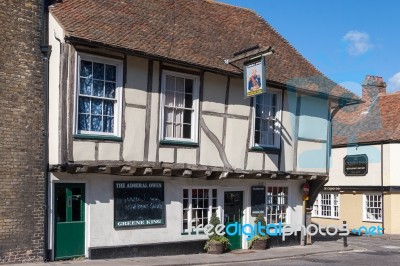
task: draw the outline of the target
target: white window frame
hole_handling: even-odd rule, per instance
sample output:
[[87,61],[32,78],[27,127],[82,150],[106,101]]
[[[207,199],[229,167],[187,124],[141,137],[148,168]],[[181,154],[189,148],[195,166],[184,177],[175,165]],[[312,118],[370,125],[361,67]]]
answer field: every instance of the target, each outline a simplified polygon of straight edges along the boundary
[[[290,186],[277,184],[278,185],[270,185],[266,187],[266,193],[265,197],[266,203],[265,217],[267,224],[271,224],[269,217],[268,210],[269,206],[278,206],[286,205],[285,213],[286,221],[283,223],[281,218],[277,223],[274,223],[277,224],[280,222],[282,222],[282,224],[290,224],[290,213],[289,209],[290,203]],[[286,188],[287,190],[287,195],[285,195],[287,200],[287,203],[285,204],[279,204],[275,205],[271,204],[268,204],[268,192],[269,188],[275,188]]]
[[[201,189],[206,190],[207,188],[209,195],[209,204],[207,214],[208,218],[208,222],[210,221],[212,214],[212,208],[213,210],[212,201],[213,199],[212,192],[215,188],[217,194],[216,195],[217,206],[216,207],[216,214],[222,222],[221,217],[221,207],[219,203],[219,192],[217,187],[208,187],[201,186],[197,187],[182,187],[181,196],[182,203],[181,214],[181,233],[184,234],[195,234],[196,232],[196,228],[192,227],[193,232],[189,232],[189,225],[187,230],[182,227],[184,226],[183,222],[184,216],[183,218],[184,205],[183,201],[184,197],[184,190],[187,189],[188,191],[188,216],[187,218],[188,224],[188,226],[192,219],[192,210],[193,212],[192,203],[192,190],[197,189]],[[202,228],[199,232],[203,232]]]
[[267,89],[266,94],[276,94],[277,96],[277,103],[276,107],[277,109],[276,116],[274,120],[275,121],[274,140],[274,145],[262,145],[255,143],[255,131],[256,109],[256,97],[259,97],[265,94],[263,94],[254,97],[253,101],[252,124],[252,134],[251,139],[250,148],[272,148],[279,149],[280,147],[281,126],[282,116],[282,91],[278,89],[268,88]]
[[[324,192],[319,194],[318,195],[316,201],[313,206],[312,217],[325,218],[340,219],[340,193],[330,193]],[[322,194],[327,195],[329,195],[330,199],[330,207],[329,205],[331,215],[330,216],[322,214]],[[337,197],[337,205],[334,204],[334,199],[335,194]],[[338,215],[336,217],[335,212],[335,206],[337,207],[337,211]]]
[[[200,81],[200,77],[194,75],[178,72],[166,70],[163,70],[162,74],[162,78],[160,104],[160,120],[159,118],[160,127],[159,125],[160,130],[159,141],[174,141],[192,143],[198,143],[199,106],[199,97]],[[193,108],[191,133],[191,139],[183,138],[164,137],[164,124],[165,120],[164,113],[164,108],[166,96],[166,76],[169,75],[176,77],[189,79],[193,79]]]
[[[382,216],[383,212],[382,205],[382,197],[383,197],[381,193],[364,193],[363,196],[363,221],[374,222],[382,222]],[[376,196],[380,197],[380,201],[377,202],[380,202],[380,208],[376,207],[374,208],[380,209],[381,213],[381,218],[379,219],[369,218],[367,214],[367,198],[370,196]]]
[[[74,90],[75,94],[74,101],[74,127],[73,131],[75,135],[82,136],[88,135],[91,136],[121,137],[121,128],[122,106],[123,75],[123,61],[121,60],[109,58],[101,56],[93,55],[85,53],[76,53],[75,82],[75,86]],[[114,106],[114,133],[109,132],[83,131],[78,130],[79,99],[80,85],[80,74],[81,60],[96,62],[104,64],[112,65],[116,66],[116,85],[115,98],[116,102]]]

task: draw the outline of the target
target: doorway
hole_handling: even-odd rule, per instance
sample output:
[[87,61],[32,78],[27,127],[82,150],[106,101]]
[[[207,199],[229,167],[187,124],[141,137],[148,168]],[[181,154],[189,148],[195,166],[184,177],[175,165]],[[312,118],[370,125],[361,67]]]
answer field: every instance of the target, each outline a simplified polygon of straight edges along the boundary
[[[238,223],[242,223],[243,209],[243,191],[228,191],[224,193],[224,219],[225,227],[236,222]],[[231,245],[230,246],[230,250],[241,249],[242,247],[242,239],[240,234],[236,234],[231,236],[227,236]]]
[[57,260],[84,256],[85,238],[85,184],[55,184],[55,214],[54,259]]

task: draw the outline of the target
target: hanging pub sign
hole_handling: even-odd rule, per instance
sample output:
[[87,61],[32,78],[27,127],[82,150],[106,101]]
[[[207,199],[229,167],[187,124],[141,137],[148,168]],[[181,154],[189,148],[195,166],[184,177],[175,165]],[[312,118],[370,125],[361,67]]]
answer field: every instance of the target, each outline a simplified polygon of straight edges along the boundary
[[255,96],[266,92],[266,81],[265,60],[265,56],[260,57],[255,59],[244,63],[244,95],[246,98]]
[[260,214],[265,214],[266,192],[265,187],[265,186],[252,186],[251,189],[251,214],[254,216]]
[[154,182],[144,181],[140,182],[126,181],[114,181],[114,228],[141,226],[160,225],[165,224],[164,191],[164,182]]
[[368,172],[368,158],[366,154],[360,154],[358,155],[348,155],[344,157],[344,174],[347,176],[365,176]]

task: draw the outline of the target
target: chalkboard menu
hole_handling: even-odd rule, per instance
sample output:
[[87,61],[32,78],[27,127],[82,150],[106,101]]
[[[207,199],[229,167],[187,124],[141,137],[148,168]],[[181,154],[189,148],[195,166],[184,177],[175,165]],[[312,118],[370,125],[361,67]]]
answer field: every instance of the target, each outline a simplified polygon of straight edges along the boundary
[[114,181],[114,227],[118,228],[121,227],[125,227],[144,226],[165,224],[164,192],[164,182],[142,182],[120,181]]
[[365,176],[368,172],[368,158],[366,154],[360,154],[358,155],[348,155],[344,157],[344,174],[347,176]]
[[252,186],[251,189],[251,213],[252,215],[265,214],[266,193],[264,186]]

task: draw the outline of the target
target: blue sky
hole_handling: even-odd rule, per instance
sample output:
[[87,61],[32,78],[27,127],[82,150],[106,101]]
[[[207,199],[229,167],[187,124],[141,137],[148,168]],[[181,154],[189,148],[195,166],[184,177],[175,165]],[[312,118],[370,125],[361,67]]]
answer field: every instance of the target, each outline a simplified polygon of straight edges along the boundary
[[383,77],[388,86],[387,92],[400,91],[400,36],[399,32],[400,20],[400,1],[394,0],[366,0],[362,1],[356,0],[337,0],[333,1],[317,0],[216,0],[218,1],[255,10],[260,15],[285,38],[306,58],[322,72],[333,80],[361,96],[361,83],[367,74]]

